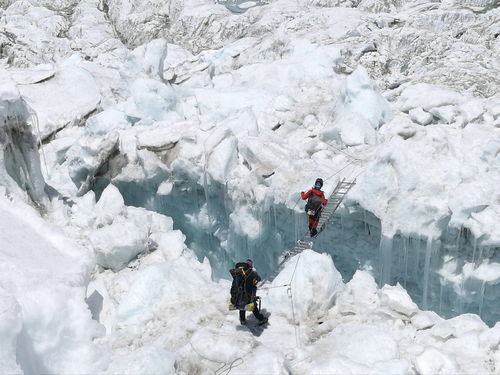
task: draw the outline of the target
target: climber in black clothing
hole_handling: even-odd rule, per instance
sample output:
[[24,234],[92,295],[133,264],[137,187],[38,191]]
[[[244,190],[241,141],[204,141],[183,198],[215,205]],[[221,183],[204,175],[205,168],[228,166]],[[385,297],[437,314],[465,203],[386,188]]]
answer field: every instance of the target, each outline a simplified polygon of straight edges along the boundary
[[235,268],[230,270],[233,280],[231,288],[231,300],[230,309],[238,309],[240,322],[242,325],[246,324],[246,309],[250,309],[261,325],[267,323],[268,319],[261,314],[259,310],[258,297],[256,296],[257,284],[261,279],[257,272],[253,270],[253,263],[251,259],[248,259],[244,262],[236,263]]

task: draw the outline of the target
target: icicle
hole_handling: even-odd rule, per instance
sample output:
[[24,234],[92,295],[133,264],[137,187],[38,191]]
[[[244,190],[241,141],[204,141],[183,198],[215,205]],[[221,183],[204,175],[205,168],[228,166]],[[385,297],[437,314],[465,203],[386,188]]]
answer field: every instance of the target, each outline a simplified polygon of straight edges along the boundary
[[407,238],[403,238],[403,249],[405,256],[404,276],[404,287],[406,290],[407,285],[408,275],[408,242]]
[[393,242],[393,237],[388,237],[382,234],[380,244],[380,258],[379,263],[380,261],[379,270],[380,268],[379,274],[380,286],[383,286],[385,284],[389,284],[391,279],[392,250]]
[[416,259],[415,263],[416,267],[413,267],[413,275],[415,280],[419,278],[420,270],[420,261],[421,245],[420,247],[421,241],[419,240],[414,240],[410,238],[410,242],[412,245],[413,250],[416,255]]
[[428,293],[430,273],[430,265],[431,261],[433,240],[430,237],[427,242],[425,258],[424,274],[423,279],[423,307],[424,309],[428,309]]
[[440,284],[440,291],[439,304],[439,308],[438,312],[441,316],[442,312],[442,307],[443,291],[443,285],[441,281]]
[[480,264],[483,258],[483,252],[484,248],[483,246],[479,246],[478,264]]
[[462,228],[461,226],[458,232],[456,244],[456,249],[458,254],[461,244]]
[[481,285],[480,293],[479,298],[479,310],[478,315],[482,318],[483,303],[484,301],[485,286],[486,282],[485,283],[484,279]]
[[475,260],[477,245],[477,240],[474,236],[473,247],[472,262],[474,265],[475,267],[476,263],[476,258]]
[[272,206],[273,211],[274,227],[274,233],[278,233],[278,228],[277,224],[278,222],[276,210],[275,205]]

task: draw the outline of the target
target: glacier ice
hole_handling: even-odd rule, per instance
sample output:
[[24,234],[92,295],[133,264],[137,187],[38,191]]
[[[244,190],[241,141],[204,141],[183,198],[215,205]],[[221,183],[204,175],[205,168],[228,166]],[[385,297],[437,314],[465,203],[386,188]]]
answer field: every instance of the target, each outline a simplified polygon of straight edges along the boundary
[[[2,307],[0,329],[4,346],[0,366],[3,372],[198,373],[230,368],[232,373],[495,373],[498,369],[499,242],[497,193],[500,107],[498,93],[498,9],[491,0],[404,3],[384,0],[291,2],[277,0],[236,15],[211,0],[133,2],[125,0],[8,1],[0,1],[0,118],[20,96],[36,111],[41,127],[46,168],[41,174],[35,132],[23,105],[12,112],[23,115],[20,125],[8,120],[3,130],[4,162],[0,163],[1,241],[0,251]],[[285,250],[307,229],[298,193],[322,175],[327,194],[342,177],[358,182],[312,249],[291,260],[269,289],[260,291],[271,324],[263,329],[238,326],[238,314],[226,311],[229,284],[227,271],[235,261],[252,257],[260,274],[267,276]],[[43,220],[21,201],[45,207]]]
[[0,69],[0,77],[2,81],[0,85],[0,144],[1,148],[0,161],[0,180],[3,186],[14,193],[24,196],[42,210],[44,210],[48,200],[45,190],[45,181],[41,171],[40,158],[38,151],[37,141],[32,131],[31,123],[34,122],[28,105],[22,98],[16,86],[7,73]]

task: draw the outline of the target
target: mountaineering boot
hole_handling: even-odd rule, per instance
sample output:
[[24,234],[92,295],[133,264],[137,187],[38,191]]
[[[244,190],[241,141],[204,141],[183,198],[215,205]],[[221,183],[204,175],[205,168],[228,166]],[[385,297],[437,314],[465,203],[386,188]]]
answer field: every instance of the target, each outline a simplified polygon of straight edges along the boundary
[[242,325],[246,325],[246,320],[240,320],[240,324]]
[[318,232],[316,228],[312,228],[310,231],[310,237],[314,237]]
[[263,325],[267,323],[268,323],[268,318],[265,318],[259,322],[259,326]]

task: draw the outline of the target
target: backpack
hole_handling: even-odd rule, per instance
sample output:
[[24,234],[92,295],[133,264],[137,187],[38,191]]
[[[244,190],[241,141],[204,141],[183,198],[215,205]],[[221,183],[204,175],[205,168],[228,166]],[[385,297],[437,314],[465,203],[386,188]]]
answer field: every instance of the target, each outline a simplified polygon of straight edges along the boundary
[[305,209],[307,215],[312,216],[316,215],[316,214],[321,206],[322,202],[322,201],[321,197],[311,193],[306,204]]
[[233,278],[233,282],[231,288],[231,303],[236,307],[244,310],[246,305],[251,302],[251,296],[246,289],[246,281],[252,272],[252,269],[247,263],[241,262],[240,263],[236,263],[235,268],[229,271]]

